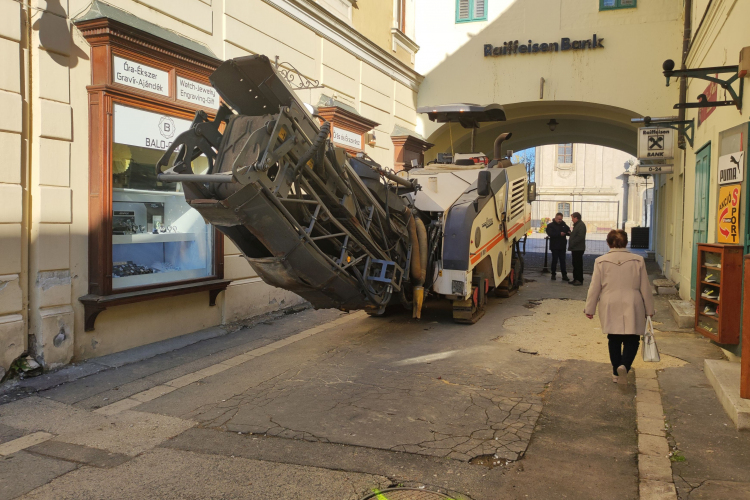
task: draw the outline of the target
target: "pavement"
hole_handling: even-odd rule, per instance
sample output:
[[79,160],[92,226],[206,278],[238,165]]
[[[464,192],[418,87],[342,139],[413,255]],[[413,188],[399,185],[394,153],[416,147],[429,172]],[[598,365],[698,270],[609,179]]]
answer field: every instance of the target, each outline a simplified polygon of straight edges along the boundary
[[[656,364],[637,362],[628,386],[613,385],[604,334],[581,313],[587,289],[532,273],[521,292],[508,299],[490,298],[486,314],[477,325],[454,325],[448,302],[428,301],[420,321],[398,311],[380,318],[328,310],[281,314],[177,344],[155,346],[120,355],[117,362],[92,360],[32,383],[8,386],[0,400],[0,499],[189,498],[357,499],[389,487],[403,486],[444,493],[455,499],[600,499],[675,498],[674,490],[681,499],[750,498],[750,433],[736,432],[702,372],[704,358],[721,359],[720,349],[698,335],[675,327],[664,297],[657,297],[656,329],[663,362]],[[654,480],[646,464],[666,463],[667,473]],[[663,429],[658,418],[644,418],[643,407],[667,416]]]

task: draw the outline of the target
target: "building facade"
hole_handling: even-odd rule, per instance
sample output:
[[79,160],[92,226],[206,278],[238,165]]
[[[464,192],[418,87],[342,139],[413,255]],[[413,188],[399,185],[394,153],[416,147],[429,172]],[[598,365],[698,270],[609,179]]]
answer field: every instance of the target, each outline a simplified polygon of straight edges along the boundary
[[647,226],[649,222],[644,211],[644,202],[647,190],[647,179],[634,175],[635,158],[625,152],[603,146],[588,144],[552,144],[535,148],[535,179],[537,187],[537,199],[532,205],[532,219],[536,224],[543,218],[551,218],[560,211],[568,222],[572,213],[579,212],[586,223],[589,235],[604,234],[615,228],[629,229],[635,226]]
[[357,148],[385,165],[393,165],[399,137],[415,132],[417,91],[422,78],[414,69],[414,0],[367,2],[348,0],[110,0],[106,2],[87,0],[0,0],[0,53],[5,67],[0,80],[0,144],[5,155],[0,171],[0,366],[4,370],[23,352],[32,355],[47,369],[188,333],[298,303],[299,297],[264,284],[230,241],[226,240],[185,205],[180,188],[156,181],[154,166],[174,136],[188,127],[196,111],[215,112],[219,100],[207,78],[224,59],[260,53],[281,66],[303,101],[321,106],[334,120],[334,128],[353,136]]

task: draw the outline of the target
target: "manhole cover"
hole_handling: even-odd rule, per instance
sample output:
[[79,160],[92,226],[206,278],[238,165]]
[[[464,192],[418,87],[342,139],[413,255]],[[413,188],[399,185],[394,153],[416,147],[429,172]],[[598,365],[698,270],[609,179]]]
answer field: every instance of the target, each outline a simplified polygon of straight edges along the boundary
[[376,491],[361,499],[362,500],[447,500],[454,500],[453,498],[444,494],[417,488],[390,488],[382,490]]

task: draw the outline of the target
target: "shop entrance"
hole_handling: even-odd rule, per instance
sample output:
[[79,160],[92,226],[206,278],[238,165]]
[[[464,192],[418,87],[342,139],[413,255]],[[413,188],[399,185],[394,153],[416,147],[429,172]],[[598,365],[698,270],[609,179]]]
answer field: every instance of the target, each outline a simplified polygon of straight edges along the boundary
[[[692,263],[697,262],[697,253],[698,243],[707,243],[708,225],[710,176],[711,143],[699,150],[696,156],[696,170],[694,217],[693,234],[693,250]],[[696,266],[692,266],[691,277],[691,296],[696,298],[696,283],[697,279]]]

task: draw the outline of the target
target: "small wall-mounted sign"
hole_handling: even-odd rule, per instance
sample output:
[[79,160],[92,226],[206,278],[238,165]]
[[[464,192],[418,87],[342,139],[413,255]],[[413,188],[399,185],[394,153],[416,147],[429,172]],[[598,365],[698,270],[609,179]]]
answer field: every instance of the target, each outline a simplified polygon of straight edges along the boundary
[[113,82],[142,90],[144,90],[165,96],[169,96],[169,72],[117,56],[113,56]]
[[636,166],[635,173],[637,175],[651,175],[668,174],[672,174],[674,170],[673,165],[665,165],[640,165]]
[[115,104],[114,109],[114,142],[120,144],[158,150],[166,150],[172,143],[175,137],[190,128],[192,121],[173,117],[126,106]]
[[215,109],[219,107],[219,98],[218,94],[214,88],[189,79],[177,76],[176,99],[205,107]]
[[637,155],[638,159],[651,160],[666,160],[674,158],[674,136],[675,130],[670,128],[650,127],[642,127],[638,129],[638,136]]
[[722,243],[739,244],[740,210],[740,204],[741,184],[735,184],[720,187],[718,213],[718,242]]
[[349,149],[363,150],[362,135],[357,133],[336,127],[334,127],[332,133],[332,140],[334,143]]
[[718,167],[719,173],[719,185],[741,183],[744,179],[744,174],[745,152],[743,151],[738,152],[722,156],[719,159],[719,163]]

